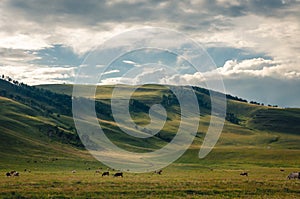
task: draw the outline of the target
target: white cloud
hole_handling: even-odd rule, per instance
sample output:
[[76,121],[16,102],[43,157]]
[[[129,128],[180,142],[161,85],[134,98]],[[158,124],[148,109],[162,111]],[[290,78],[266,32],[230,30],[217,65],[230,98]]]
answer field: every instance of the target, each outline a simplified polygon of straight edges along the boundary
[[12,65],[17,66],[26,64],[27,66],[28,62],[36,60],[41,59],[41,57],[37,56],[35,52],[30,51],[26,50],[12,49],[8,49],[0,48],[0,58],[1,56],[0,62],[0,66],[3,65]]
[[133,85],[133,82],[131,78],[118,77],[116,78],[108,78],[101,80],[101,82],[97,84],[100,85],[109,85],[120,84],[124,84]]
[[106,75],[115,73],[119,73],[121,71],[119,70],[109,70],[111,71],[107,71],[103,73],[102,74],[102,75]]
[[299,78],[299,76],[300,68],[294,68],[290,63],[283,61],[279,61],[271,60],[260,58],[255,58],[253,59],[245,60],[238,62],[235,60],[230,60],[225,63],[223,67],[217,69],[216,72],[220,73],[224,78],[233,78],[237,79],[246,77],[247,78],[253,76],[266,77],[270,77],[278,79],[287,79],[285,78],[294,79]]
[[90,28],[86,27],[67,27],[61,26],[55,27],[54,32],[49,39],[51,43],[58,43],[72,48],[74,52],[78,54],[78,55],[82,55],[97,47],[98,46],[115,35],[122,33],[126,28],[130,29],[130,24],[126,25],[122,24],[116,24],[104,23],[106,24],[99,25],[99,27]]
[[13,77],[13,79],[17,80],[24,83],[32,85],[41,84],[50,84],[57,83],[55,84],[64,83],[69,83],[71,77],[72,79],[75,75],[75,70],[77,70],[73,67],[67,67],[69,68],[61,67],[49,67],[45,66],[43,67],[35,65],[29,65],[25,66],[0,66],[0,71],[7,76]]
[[125,74],[122,77],[106,78],[101,81],[100,84],[114,84],[112,83],[119,84],[139,85],[146,84],[170,84],[170,78],[173,77],[173,73],[171,73],[172,71],[165,68],[161,68],[158,66],[146,66],[136,69],[134,69]]
[[51,47],[52,46],[48,43],[46,37],[48,36],[36,34],[34,35],[19,34],[9,35],[4,33],[0,33],[0,39],[1,37],[0,43],[0,47],[3,48],[14,49],[33,50],[38,50]]
[[241,2],[238,0],[219,0],[215,1],[221,6],[228,7],[233,6],[237,6],[241,5]]
[[141,67],[142,65],[135,62],[131,60],[123,60],[122,62],[126,64],[127,64],[137,67]]
[[121,62],[132,65],[136,65],[136,63],[130,60],[124,60]]
[[165,68],[157,69],[158,68],[150,69],[139,69],[143,72],[138,72],[131,74],[133,76],[127,77],[123,77],[111,78],[102,81],[103,85],[106,82],[112,83],[113,82],[121,83],[138,84],[142,84],[151,82],[162,84],[185,85],[194,85],[198,86],[200,85],[205,86],[205,81],[210,81],[221,76],[225,80],[230,79],[234,79],[238,80],[258,77],[259,78],[271,78],[281,80],[291,79],[291,80],[300,78],[300,68],[294,69],[290,67],[289,63],[267,59],[259,58],[249,59],[240,61],[234,60],[229,60],[225,63],[223,67],[216,68],[215,70],[203,72],[196,72],[192,74],[178,74],[167,72]]

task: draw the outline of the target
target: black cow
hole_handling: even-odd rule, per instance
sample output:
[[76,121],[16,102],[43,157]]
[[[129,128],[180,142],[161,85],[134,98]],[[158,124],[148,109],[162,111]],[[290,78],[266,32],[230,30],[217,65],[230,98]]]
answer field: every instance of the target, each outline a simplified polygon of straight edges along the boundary
[[248,172],[244,172],[239,174],[242,176],[248,176]]
[[109,176],[109,172],[103,172],[102,177],[105,176]]
[[121,172],[117,173],[116,174],[115,172],[114,177],[123,177],[123,173]]

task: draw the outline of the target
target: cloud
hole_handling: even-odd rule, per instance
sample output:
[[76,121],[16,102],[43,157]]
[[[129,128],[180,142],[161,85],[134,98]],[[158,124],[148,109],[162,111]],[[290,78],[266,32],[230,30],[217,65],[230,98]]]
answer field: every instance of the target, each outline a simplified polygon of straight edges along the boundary
[[40,57],[34,52],[26,50],[14,49],[0,48],[0,58],[1,56],[0,62],[0,66],[3,65],[12,65],[17,66],[27,64],[28,62],[41,59],[41,57]]
[[131,66],[137,67],[141,67],[141,64],[139,64],[133,61],[129,60],[123,60],[122,62],[126,64],[133,65]]
[[102,75],[106,75],[115,73],[119,73],[121,71],[119,70],[109,70],[111,71],[107,71],[103,73],[102,74]]
[[122,76],[123,77],[104,78],[100,83],[101,84],[125,84],[134,85],[153,84],[167,84],[171,81],[168,79],[172,77],[174,73],[173,73],[167,68],[160,68],[159,66],[153,65],[149,66],[131,70],[127,73]]
[[100,85],[107,85],[122,84],[133,85],[133,82],[131,78],[117,77],[113,78],[109,78],[103,79],[97,84]]
[[136,65],[136,63],[130,60],[124,60],[121,62],[132,65]]
[[223,67],[217,69],[216,72],[220,73],[224,78],[236,78],[240,79],[246,77],[256,76],[263,77],[271,77],[277,79],[284,79],[288,78],[291,79],[295,79],[299,78],[300,70],[300,68],[295,68],[289,65],[289,63],[283,61],[279,61],[271,60],[260,58],[256,58],[252,59],[245,60],[238,62],[235,60],[231,60],[227,61]]
[[[192,1],[165,1],[159,3],[155,1],[104,1],[100,2],[92,0],[83,1],[73,0],[50,1],[44,0],[31,0],[25,1],[16,0],[12,1],[1,1],[0,10],[4,18],[0,19],[1,37],[0,47],[6,48],[37,49],[47,48],[55,44],[62,44],[71,48],[77,53],[81,55],[100,44],[107,39],[125,30],[138,27],[155,26],[170,28],[185,32],[200,42],[212,45],[223,45],[240,48],[252,48],[263,52],[267,51],[272,56],[278,56],[279,52],[294,52],[298,40],[299,30],[299,15],[297,11],[300,6],[298,1],[290,0],[284,1],[276,0],[271,2],[266,0],[248,1],[232,1],[224,0],[212,1],[208,0]],[[275,44],[278,48],[277,52],[271,53],[275,50]]]
[[244,60],[240,62],[238,62],[235,60],[231,60],[227,61],[223,67],[217,69],[218,72],[224,76],[231,76],[231,75],[235,76],[240,74],[253,75],[259,75],[263,76],[268,75],[272,75],[266,73],[271,70],[269,69],[276,66],[277,62],[270,60],[266,60],[262,58],[256,58],[254,59]]
[[13,49],[33,50],[39,50],[45,48],[51,47],[51,45],[47,43],[47,40],[46,40],[44,35],[37,35],[39,34],[33,35],[19,34],[9,35],[4,33],[0,33],[0,37],[2,38],[0,41],[0,47],[4,48]]
[[33,65],[29,65],[25,66],[0,66],[0,71],[7,76],[13,77],[13,79],[17,80],[24,83],[32,85],[43,84],[51,84],[70,83],[70,78],[74,78],[75,76],[75,72],[76,68],[74,67],[50,67],[44,66],[44,67]]
[[224,81],[229,80],[233,80],[240,81],[242,85],[244,79],[254,79],[259,78],[263,80],[265,78],[275,79],[279,81],[283,80],[294,81],[299,79],[300,75],[300,68],[294,67],[293,63],[290,63],[261,58],[254,58],[240,61],[234,60],[229,60],[225,62],[224,66],[217,68],[213,70],[202,72],[196,72],[192,74],[177,75],[170,77],[164,81],[174,84],[183,84],[194,85],[205,84],[205,81],[212,81],[220,76],[221,76]]

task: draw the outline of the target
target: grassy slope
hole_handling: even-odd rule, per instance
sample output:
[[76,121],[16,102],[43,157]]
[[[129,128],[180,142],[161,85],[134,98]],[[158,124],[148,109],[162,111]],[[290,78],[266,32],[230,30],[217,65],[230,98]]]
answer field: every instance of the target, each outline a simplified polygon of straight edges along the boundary
[[60,121],[52,118],[40,116],[37,111],[29,107],[4,97],[0,97],[0,120],[1,124],[0,129],[0,134],[1,140],[0,149],[1,159],[0,170],[10,168],[21,170],[28,168],[34,169],[35,166],[38,170],[46,168],[49,168],[54,170],[64,168],[65,166],[72,167],[75,161],[83,162],[87,161],[90,162],[94,162],[94,159],[85,151],[80,150],[66,144],[63,144],[57,140],[49,138],[45,131],[41,131],[40,127],[46,125],[50,127],[61,123]]
[[[225,166],[234,165],[238,167],[242,167],[258,163],[268,165],[297,166],[295,159],[299,154],[300,145],[299,147],[300,137],[298,133],[300,129],[299,124],[300,109],[289,109],[271,108],[249,104],[237,101],[229,100],[227,111],[237,116],[241,120],[239,125],[228,122],[226,122],[220,139],[216,147],[210,155],[203,160],[198,160],[197,155],[210,120],[209,116],[204,114],[201,118],[198,134],[194,142],[189,151],[181,158],[176,162],[181,163],[189,162],[197,165],[210,164],[216,166],[222,166],[222,161]],[[71,159],[75,161],[84,157],[82,161],[94,161],[86,152],[75,148],[67,144],[63,144],[59,138],[50,138],[46,131],[40,127],[46,125],[54,127],[57,126],[66,133],[74,133],[69,129],[74,125],[71,116],[62,115],[59,117],[52,115],[43,116],[38,111],[18,102],[2,97],[0,100],[1,105],[0,112],[0,120],[2,124],[0,128],[1,140],[1,155],[8,161],[3,161],[2,168],[6,168],[5,164],[11,165],[15,161],[23,159],[22,162],[42,160],[40,162],[46,162],[59,156],[62,159]],[[112,121],[105,119],[100,120],[101,125],[106,129],[107,134],[118,146],[134,151],[142,151],[146,148],[156,149],[165,145],[172,137],[176,131],[180,121],[177,114],[171,113],[169,116],[171,120],[167,122],[163,130],[161,137],[156,137],[141,143],[139,139],[127,137],[122,134],[116,124]],[[133,98],[147,104],[151,104],[154,100],[158,101],[156,96],[161,96],[166,93],[166,87],[154,85],[148,85],[134,94]],[[71,95],[72,91],[72,85],[41,85],[40,88],[48,89],[54,92]],[[109,100],[113,87],[108,86],[98,88],[96,98],[103,103],[109,104]],[[144,113],[138,111],[132,115],[136,122],[142,125],[149,123],[149,117]],[[205,98],[209,97],[204,94],[199,93]],[[62,149],[68,152],[61,154]],[[124,92],[126,92],[126,86],[124,86]],[[274,164],[277,160],[278,164]],[[285,155],[288,153],[292,155]]]
[[[220,139],[213,151],[206,158],[199,160],[197,156],[210,118],[205,113],[201,118],[198,135],[190,149],[174,163],[164,170],[162,176],[151,174],[125,174],[124,178],[115,179],[112,177],[102,178],[98,175],[94,175],[94,170],[100,167],[105,171],[105,167],[91,157],[87,152],[64,143],[58,138],[50,138],[44,129],[40,130],[40,126],[58,126],[66,133],[72,133],[69,127],[73,125],[72,117],[65,115],[44,115],[37,110],[8,98],[0,97],[0,150],[1,160],[0,169],[2,173],[12,169],[21,171],[21,178],[0,178],[0,196],[10,198],[41,198],[45,197],[60,198],[76,197],[83,198],[116,198],[121,196],[125,198],[177,198],[195,198],[199,197],[212,198],[240,197],[251,198],[296,198],[299,194],[299,181],[285,181],[286,176],[290,172],[299,170],[300,143],[299,128],[299,109],[287,109],[271,108],[243,103],[236,101],[228,100],[228,111],[237,116],[241,121],[239,125],[231,123],[227,121]],[[152,85],[145,90],[140,90],[133,98],[149,103],[155,95],[163,94],[164,89]],[[115,143],[122,147],[127,148],[114,122],[104,119],[100,121],[108,131],[119,135],[113,136]],[[43,87],[56,92],[70,95],[72,90],[71,85],[48,85]],[[111,87],[103,87],[98,90],[97,99],[108,104],[111,91]],[[165,131],[170,134],[174,133],[178,120],[176,114],[172,114],[170,123],[165,126]],[[138,111],[134,118],[141,124],[146,124],[150,118]],[[151,144],[152,148],[155,143],[159,148],[165,144],[165,140],[155,139]],[[239,173],[247,170],[250,174],[249,178],[240,177]],[[127,140],[129,144],[136,144],[136,139]],[[32,173],[22,172],[25,168],[31,169]],[[139,151],[139,147],[128,147],[135,151]],[[76,174],[70,173],[74,169],[78,170]],[[285,172],[280,172],[278,168],[284,168]]]
[[[195,166],[202,166],[231,167],[241,168],[248,167],[255,165],[271,167],[299,167],[298,157],[300,154],[300,138],[299,134],[300,130],[300,109],[292,109],[272,108],[264,106],[255,105],[233,100],[228,100],[227,107],[227,112],[232,113],[240,119],[239,125],[226,121],[221,137],[212,153],[203,160],[198,160],[197,155],[209,122],[209,115],[201,116],[201,120],[199,128],[198,135],[190,149],[176,162],[181,163],[191,163]],[[145,88],[138,91],[133,95],[134,99],[142,100],[146,103],[154,96],[161,95],[165,92],[165,88],[160,87],[156,85],[149,85]],[[59,93],[64,93],[70,95],[72,94],[72,85],[46,85],[42,88],[47,88]],[[98,88],[96,96],[97,100],[104,100],[110,97],[112,86],[104,86]],[[165,126],[166,131],[177,131],[173,127],[177,120],[173,118],[173,123]],[[147,123],[147,117],[141,117],[141,113],[136,117],[138,122],[143,123]],[[122,142],[122,138],[118,141]],[[209,96],[203,95],[207,98]]]

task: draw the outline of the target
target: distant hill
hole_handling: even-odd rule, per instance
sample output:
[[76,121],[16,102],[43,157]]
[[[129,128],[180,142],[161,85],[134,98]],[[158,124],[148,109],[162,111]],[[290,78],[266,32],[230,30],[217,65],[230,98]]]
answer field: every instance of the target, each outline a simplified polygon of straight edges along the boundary
[[[25,165],[29,161],[50,161],[59,157],[65,161],[77,160],[93,161],[84,148],[76,132],[72,116],[72,85],[51,85],[29,86],[9,79],[0,79],[0,137],[0,152],[2,159],[8,165],[18,161]],[[288,150],[300,150],[300,109],[289,109],[265,106],[232,96],[227,95],[227,107],[226,122],[220,139],[216,148],[229,148],[233,150],[240,148],[254,147],[258,149],[273,148]],[[96,110],[99,121],[108,137],[117,145],[127,150],[142,152],[158,149],[167,144],[173,138],[180,123],[179,104],[174,94],[170,91],[168,86],[156,85],[144,85],[136,90],[131,100],[130,113],[135,122],[142,126],[149,123],[148,111],[152,104],[159,103],[166,107],[168,114],[168,119],[163,129],[152,138],[144,139],[135,138],[123,133],[115,122],[110,109],[110,98],[114,86],[98,86],[96,94]],[[196,94],[201,112],[199,129],[191,150],[199,150],[210,120],[210,98],[208,89],[193,87]],[[189,162],[185,157],[189,157],[190,151],[178,161]],[[130,86],[123,85],[125,93]],[[139,131],[147,131],[147,129],[135,129]]]
[[[250,101],[237,97],[232,96],[227,94],[227,114],[226,121],[251,129],[285,133],[300,135],[300,108],[282,108],[270,105],[266,106],[257,102]],[[146,97],[153,101],[150,97],[157,99],[157,97],[162,97],[167,91],[164,86],[153,85],[154,89],[149,85],[143,87],[143,91],[138,89],[136,94],[131,98],[148,103]],[[194,89],[197,96],[201,111],[209,115],[210,105],[209,90],[195,87]],[[72,96],[73,86],[64,84],[66,85],[41,85],[36,87],[57,93]],[[110,99],[111,93],[114,87],[112,86],[99,86],[97,90],[96,99],[106,103]]]

